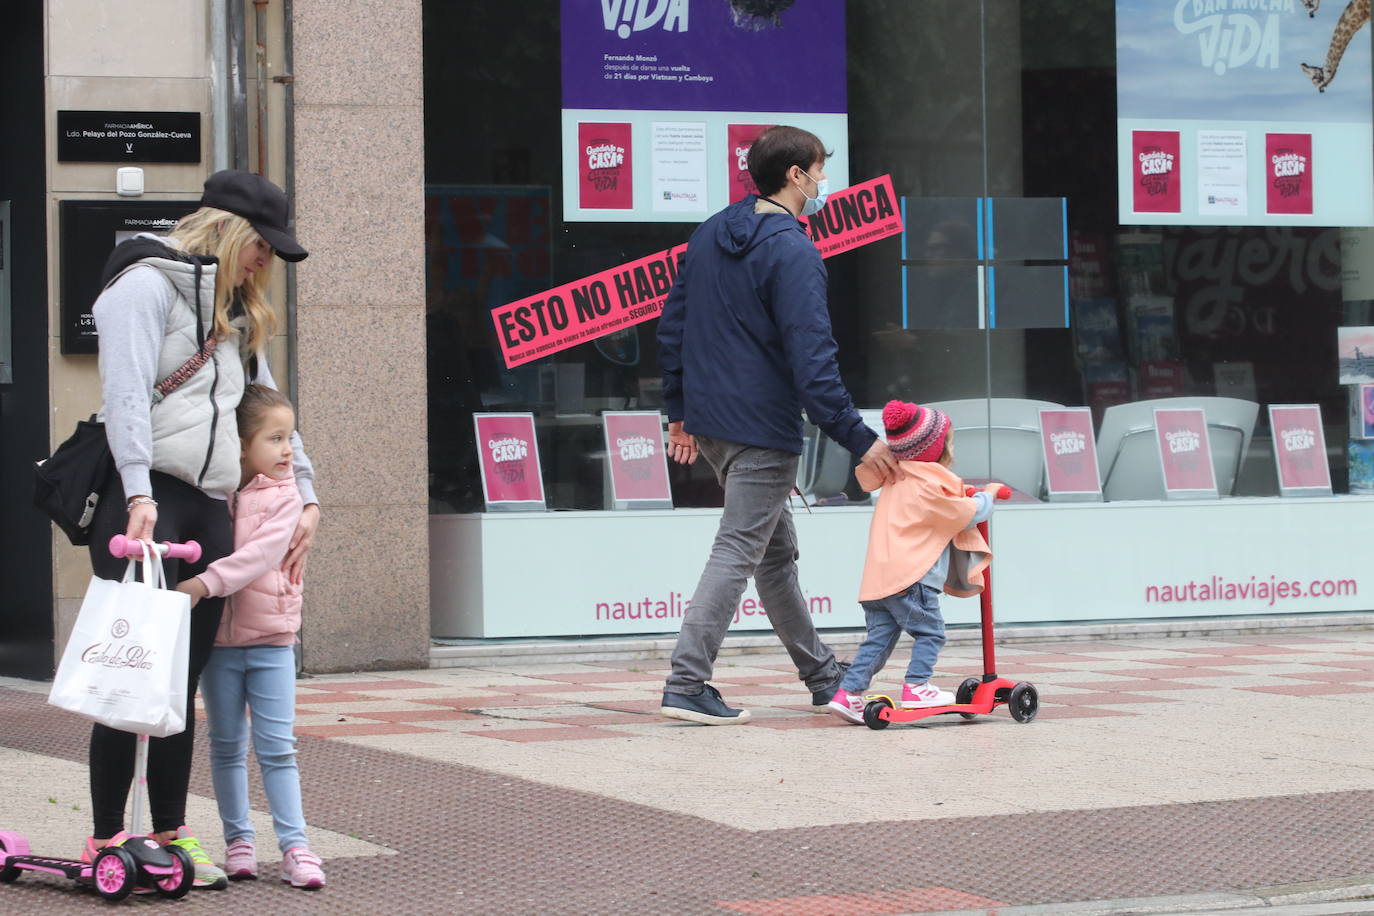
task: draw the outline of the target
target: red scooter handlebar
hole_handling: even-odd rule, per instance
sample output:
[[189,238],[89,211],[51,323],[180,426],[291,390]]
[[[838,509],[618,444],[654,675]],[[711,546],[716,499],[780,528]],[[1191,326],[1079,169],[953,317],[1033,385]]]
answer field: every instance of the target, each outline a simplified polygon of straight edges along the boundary
[[[1001,500],[1008,500],[1011,496],[1012,492],[1010,486],[1002,485],[996,494],[996,499]],[[981,488],[969,487],[965,487],[966,496],[973,496]]]

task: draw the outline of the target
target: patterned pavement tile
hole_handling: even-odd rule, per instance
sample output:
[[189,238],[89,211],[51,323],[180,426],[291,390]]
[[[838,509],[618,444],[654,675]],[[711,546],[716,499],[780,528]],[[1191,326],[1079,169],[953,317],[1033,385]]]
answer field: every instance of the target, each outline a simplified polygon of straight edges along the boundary
[[1110,673],[1118,676],[1143,679],[1220,678],[1237,676],[1240,672],[1209,668],[1194,668],[1187,666],[1169,666],[1161,665],[1153,668],[1137,668],[1114,670]]
[[1207,685],[1186,683],[1178,679],[1162,680],[1151,680],[1145,679],[1133,680],[1124,678],[1118,681],[1073,682],[1070,686],[1085,690],[1108,691],[1119,691],[1129,693],[1145,691],[1161,691],[1207,689]]
[[1254,686],[1237,688],[1246,691],[1297,697],[1330,695],[1354,693],[1374,693],[1374,686],[1343,683],[1332,683],[1328,684],[1300,684],[1292,686]]
[[486,731],[488,732],[466,731],[467,734],[518,742],[585,740],[613,738],[624,739],[624,734],[606,729],[591,727],[565,726],[563,727],[532,728]]
[[1176,699],[1151,695],[1136,695],[1124,692],[1086,692],[1078,693],[1062,691],[1056,691],[1047,696],[1041,691],[1040,702],[1068,706],[1093,706],[1126,705],[1148,703],[1168,703],[1177,702]]
[[1117,716],[1130,716],[1138,714],[1125,710],[1083,706],[1067,706],[1050,703],[1042,703],[1037,714],[1037,721],[1042,719],[1046,720],[1092,718],[1105,718]]
[[928,887],[898,891],[753,900],[717,901],[717,906],[749,916],[855,916],[881,916],[885,914],[900,914],[920,911],[966,909],[1000,906],[1002,902],[943,887]]

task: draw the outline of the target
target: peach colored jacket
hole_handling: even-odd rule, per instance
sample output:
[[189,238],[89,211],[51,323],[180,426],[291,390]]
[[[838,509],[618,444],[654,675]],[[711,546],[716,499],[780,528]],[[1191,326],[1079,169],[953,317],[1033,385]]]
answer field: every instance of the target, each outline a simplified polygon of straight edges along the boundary
[[[948,544],[954,542],[944,592],[961,598],[979,594],[983,588],[983,572],[992,558],[990,547],[976,528],[968,528],[978,505],[973,498],[965,496],[962,480],[938,462],[899,461],[899,481],[882,489],[871,521],[866,561],[858,600],[877,600],[901,593],[922,578],[933,567]],[[859,465],[855,475],[865,491],[877,490],[883,483],[871,470]]]

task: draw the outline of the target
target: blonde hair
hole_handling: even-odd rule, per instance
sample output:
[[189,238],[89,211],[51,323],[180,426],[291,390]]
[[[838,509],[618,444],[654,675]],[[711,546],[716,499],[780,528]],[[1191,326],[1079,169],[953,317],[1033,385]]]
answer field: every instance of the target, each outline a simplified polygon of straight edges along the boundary
[[267,302],[265,292],[271,276],[271,266],[253,273],[236,288],[231,285],[239,256],[245,247],[256,243],[260,237],[247,220],[231,212],[211,207],[202,207],[179,220],[169,235],[181,250],[197,255],[214,255],[218,261],[216,273],[213,318],[213,335],[219,340],[227,339],[234,330],[230,324],[229,312],[236,292],[242,301],[248,320],[246,349],[250,354],[262,353],[268,340],[276,330],[276,317]]

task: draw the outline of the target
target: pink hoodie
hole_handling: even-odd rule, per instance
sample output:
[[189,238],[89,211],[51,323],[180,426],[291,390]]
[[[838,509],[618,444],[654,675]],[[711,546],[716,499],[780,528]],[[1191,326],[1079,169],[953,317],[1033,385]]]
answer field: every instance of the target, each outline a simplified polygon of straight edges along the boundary
[[232,503],[235,551],[212,564],[199,576],[211,596],[229,596],[215,643],[216,646],[293,645],[301,623],[301,587],[290,583],[282,567],[292,535],[303,510],[303,501],[292,476],[279,480],[258,474],[234,495]]

